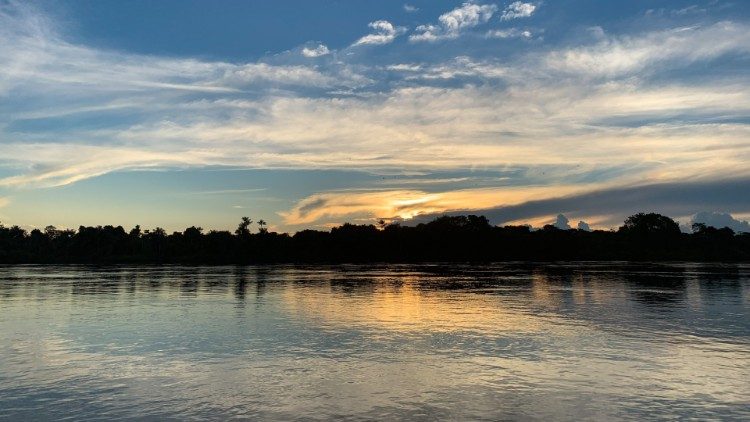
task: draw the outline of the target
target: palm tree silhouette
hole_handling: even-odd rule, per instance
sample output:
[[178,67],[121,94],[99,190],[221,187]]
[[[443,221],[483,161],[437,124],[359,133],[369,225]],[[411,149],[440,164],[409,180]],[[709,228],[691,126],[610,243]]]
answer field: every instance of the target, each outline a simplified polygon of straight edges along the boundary
[[260,219],[257,223],[259,227],[259,233],[267,233],[267,229],[263,227],[267,224],[263,219]]
[[252,220],[248,217],[242,217],[240,223],[235,231],[235,234],[239,236],[245,236],[249,234],[249,230],[248,229],[251,224],[252,224]]

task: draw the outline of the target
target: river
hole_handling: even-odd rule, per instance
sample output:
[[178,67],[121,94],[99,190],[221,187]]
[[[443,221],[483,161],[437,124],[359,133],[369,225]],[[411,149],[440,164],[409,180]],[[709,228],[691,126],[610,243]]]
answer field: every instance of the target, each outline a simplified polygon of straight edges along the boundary
[[155,266],[0,266],[0,420],[224,420],[232,418],[266,420],[593,420],[696,419],[750,420],[750,265],[635,264],[611,263],[517,263],[474,265],[372,265],[220,267]]

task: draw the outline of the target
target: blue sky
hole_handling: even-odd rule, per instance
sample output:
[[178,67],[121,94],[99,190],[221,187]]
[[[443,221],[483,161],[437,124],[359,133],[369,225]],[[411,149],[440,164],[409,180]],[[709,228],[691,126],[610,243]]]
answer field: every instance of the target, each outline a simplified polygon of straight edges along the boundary
[[285,231],[383,219],[417,221],[441,213],[484,213],[496,224],[529,222],[537,226],[554,221],[559,213],[601,229],[618,225],[630,212],[655,210],[687,222],[696,214],[731,213],[738,219],[750,218],[750,213],[750,143],[750,3],[738,1],[377,1],[52,1],[0,1],[0,222],[30,227],[108,224],[161,226],[174,231],[193,224],[216,229],[232,228],[242,215],[268,220],[274,229]]

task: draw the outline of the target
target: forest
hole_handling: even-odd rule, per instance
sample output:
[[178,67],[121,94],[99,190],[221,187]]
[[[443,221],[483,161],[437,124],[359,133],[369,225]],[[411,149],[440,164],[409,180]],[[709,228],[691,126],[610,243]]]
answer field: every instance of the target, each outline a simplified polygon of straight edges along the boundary
[[143,230],[138,226],[127,232],[122,226],[81,227],[77,230],[60,230],[52,226],[27,231],[17,226],[7,227],[0,224],[0,264],[32,263],[83,264],[150,263],[217,264],[301,263],[424,262],[552,261],[569,260],[684,261],[750,261],[750,233],[734,233],[731,229],[694,224],[691,233],[682,233],[677,222],[668,217],[654,213],[639,213],[629,217],[617,230],[563,230],[549,224],[536,231],[527,226],[492,226],[484,216],[441,216],[427,223],[411,226],[381,222],[368,225],[343,224],[328,231],[303,230],[293,234],[270,232],[263,220],[259,220],[257,229],[253,228],[253,221],[244,216],[234,232],[213,230],[206,232],[200,227],[190,227],[181,232],[167,233],[162,229]]

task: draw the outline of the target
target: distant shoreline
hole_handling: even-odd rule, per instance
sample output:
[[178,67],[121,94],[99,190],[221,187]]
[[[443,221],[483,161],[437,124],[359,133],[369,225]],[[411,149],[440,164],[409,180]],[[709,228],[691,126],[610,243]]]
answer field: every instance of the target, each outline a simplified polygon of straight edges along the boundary
[[235,232],[213,231],[204,234],[199,226],[168,234],[161,228],[143,231],[137,226],[128,232],[121,226],[81,227],[77,230],[59,230],[51,226],[45,229],[28,232],[16,226],[8,227],[0,226],[0,264],[194,264],[219,265],[286,263],[290,264],[399,263],[449,262],[453,263],[586,261],[675,262],[750,262],[750,233],[734,233],[730,228],[715,228],[699,224],[693,225],[693,234],[682,233],[677,223],[664,215],[639,213],[632,216],[616,231],[562,229],[549,225],[539,230],[532,230],[527,226],[492,226],[484,216],[446,216],[412,227],[395,224],[363,225],[345,224],[327,231],[303,230],[292,235],[267,231],[262,220],[257,233],[250,232],[251,219],[243,218]]

